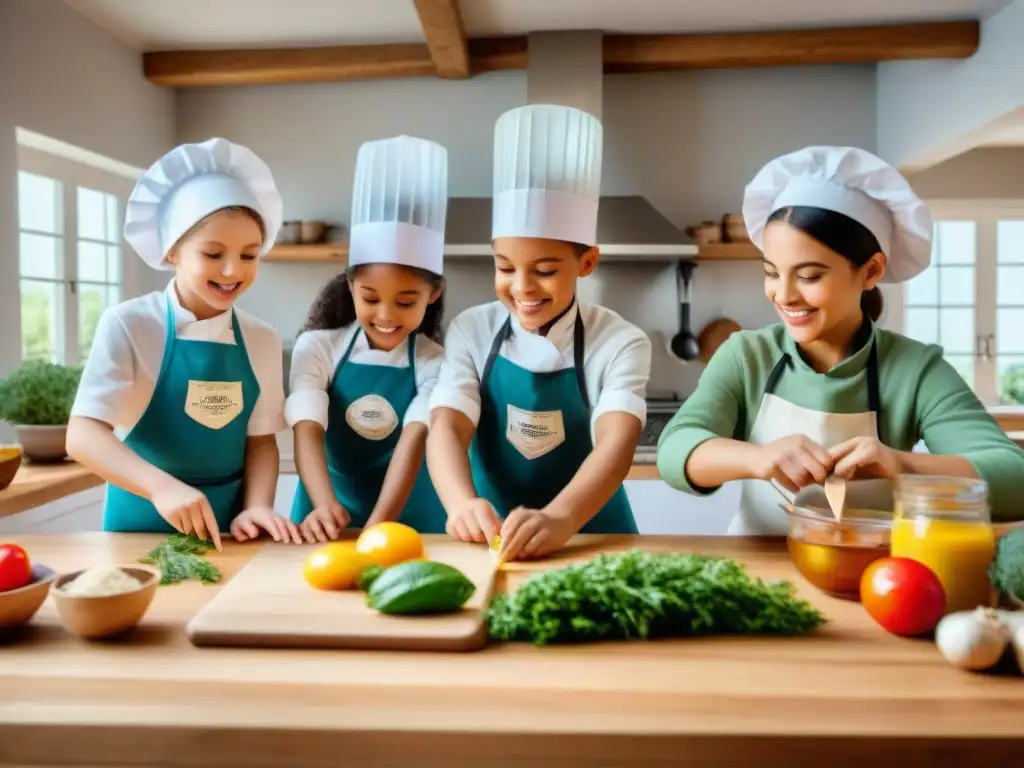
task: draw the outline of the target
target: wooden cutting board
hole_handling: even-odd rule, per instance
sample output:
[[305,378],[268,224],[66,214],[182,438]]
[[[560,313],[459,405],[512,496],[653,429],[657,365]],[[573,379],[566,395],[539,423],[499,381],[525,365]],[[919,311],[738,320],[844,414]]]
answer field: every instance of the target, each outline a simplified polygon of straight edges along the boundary
[[302,574],[304,560],[320,545],[291,545],[267,543],[188,624],[188,635],[194,645],[207,646],[376,649],[431,651],[471,651],[483,647],[488,639],[483,614],[495,585],[495,564],[487,549],[481,545],[444,540],[427,542],[427,557],[457,567],[478,587],[460,612],[433,616],[388,616],[366,606],[366,593],[360,590],[324,591],[308,586]]

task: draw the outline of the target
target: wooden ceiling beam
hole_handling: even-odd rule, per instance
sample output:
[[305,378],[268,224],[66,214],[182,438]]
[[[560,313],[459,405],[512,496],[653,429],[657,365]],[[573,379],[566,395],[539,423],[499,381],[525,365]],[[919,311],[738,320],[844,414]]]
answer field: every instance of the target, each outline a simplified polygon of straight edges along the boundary
[[413,0],[421,25],[429,52],[438,76],[445,79],[465,79],[471,76],[470,58],[467,40],[458,0]]
[[605,35],[603,42],[603,57],[606,72],[613,73],[791,66],[860,63],[915,59],[964,59],[976,53],[980,40],[980,24],[976,21],[944,23],[925,23],[884,26],[798,30],[732,34],[662,35]]
[[[975,21],[727,34],[669,35],[605,35],[603,49],[605,72],[612,73],[859,63],[915,59],[965,59],[976,53],[980,40],[980,23]],[[144,73],[151,82],[170,87],[194,87],[296,83],[439,76],[438,56],[425,44],[391,44],[380,45],[282,49],[153,52],[144,54]],[[466,42],[470,73],[526,69],[528,52],[526,37],[471,39]],[[462,77],[460,69],[450,69],[449,77]]]

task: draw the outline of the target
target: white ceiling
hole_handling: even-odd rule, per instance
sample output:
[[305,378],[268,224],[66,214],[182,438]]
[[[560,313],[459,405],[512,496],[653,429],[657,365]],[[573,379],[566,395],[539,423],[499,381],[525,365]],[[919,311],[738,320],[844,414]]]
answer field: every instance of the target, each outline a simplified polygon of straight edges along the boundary
[[[519,35],[532,31],[568,29],[600,29],[612,33],[670,33],[732,31],[973,18],[983,18],[1007,5],[1009,0],[714,0],[463,0],[462,12],[468,34],[473,37]],[[136,0],[64,0],[70,6],[131,45],[143,50],[186,48],[269,47],[422,41],[423,37],[412,0]]]

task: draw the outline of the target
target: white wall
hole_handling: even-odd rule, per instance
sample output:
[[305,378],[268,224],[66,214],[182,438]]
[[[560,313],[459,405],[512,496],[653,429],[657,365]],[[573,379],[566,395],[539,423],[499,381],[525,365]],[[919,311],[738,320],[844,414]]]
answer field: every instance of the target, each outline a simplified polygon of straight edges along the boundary
[[[765,161],[777,154],[812,143],[848,143],[875,149],[875,68],[871,65],[608,76],[605,80],[603,115],[606,129],[603,191],[607,194],[643,194],[680,228],[739,209],[744,185]],[[183,90],[177,100],[178,141],[195,141],[219,134],[250,146],[270,164],[283,194],[288,218],[320,218],[347,224],[356,150],[363,140],[404,132],[436,140],[449,147],[451,195],[490,195],[492,125],[502,111],[526,102],[525,73],[498,73],[460,82],[426,79],[329,84]],[[664,339],[676,332],[677,314],[673,273],[669,266],[604,264],[581,288],[582,294],[616,309],[648,331],[659,345],[651,393],[691,391],[701,368],[673,362],[664,351]],[[697,330],[717,315],[726,314],[750,328],[775,321],[762,295],[759,264],[702,265],[695,275],[693,321]],[[319,287],[332,275],[330,266],[265,264],[259,281],[240,302],[273,323],[285,338],[293,337]],[[449,317],[466,306],[493,299],[492,270],[486,265],[448,260]]]
[[1017,0],[982,22],[979,50],[970,58],[965,60],[924,60],[881,63],[878,68],[878,154],[888,161],[908,170],[925,168],[972,148],[987,125],[1024,106],[1024,0]]
[[0,5],[0,376],[16,366],[20,357],[20,316],[18,296],[17,181],[16,127],[22,127],[135,166],[145,167],[174,144],[174,98],[172,92],[152,85],[143,78],[140,55],[57,0],[1,0]]

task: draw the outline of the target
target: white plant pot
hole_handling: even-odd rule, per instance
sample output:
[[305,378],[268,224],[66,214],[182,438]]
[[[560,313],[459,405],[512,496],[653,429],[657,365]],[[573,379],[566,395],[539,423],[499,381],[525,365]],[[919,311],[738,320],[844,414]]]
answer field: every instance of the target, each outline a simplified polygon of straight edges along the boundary
[[19,441],[23,448],[24,454],[30,461],[39,462],[56,462],[61,461],[67,456],[66,447],[66,425],[15,425]]

